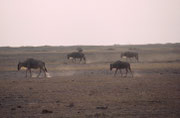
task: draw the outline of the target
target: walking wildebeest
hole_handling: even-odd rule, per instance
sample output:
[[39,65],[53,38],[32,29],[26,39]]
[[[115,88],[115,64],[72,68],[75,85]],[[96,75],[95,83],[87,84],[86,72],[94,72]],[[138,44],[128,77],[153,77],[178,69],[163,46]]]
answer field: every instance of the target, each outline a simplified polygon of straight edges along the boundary
[[18,65],[18,72],[21,68],[22,67],[26,67],[27,68],[26,71],[26,76],[27,78],[27,74],[28,70],[30,73],[30,77],[32,77],[31,70],[32,69],[38,69],[39,67],[40,71],[37,77],[40,77],[38,76],[42,73],[40,72],[43,71],[46,78],[46,74],[47,70],[45,66],[45,63],[42,61],[31,58],[29,58],[23,62],[19,62]]
[[130,52],[129,51],[121,53],[121,58],[124,57],[129,58],[130,59],[134,57],[137,61],[139,60],[138,55],[138,53],[136,52]]
[[125,78],[127,75],[128,71],[130,71],[132,75],[133,78],[133,76],[130,65],[128,62],[124,62],[119,60],[111,64],[110,65],[110,69],[111,71],[114,67],[116,70],[114,74],[114,77],[119,69],[122,77],[122,74],[121,69],[125,69],[126,70],[126,74]]
[[80,59],[79,63],[80,62],[81,62],[83,58],[84,62],[85,63],[86,63],[86,59],[84,54],[81,52],[73,52],[69,54],[67,54],[67,59],[71,59],[71,57],[74,62],[74,59],[76,63],[76,59]]

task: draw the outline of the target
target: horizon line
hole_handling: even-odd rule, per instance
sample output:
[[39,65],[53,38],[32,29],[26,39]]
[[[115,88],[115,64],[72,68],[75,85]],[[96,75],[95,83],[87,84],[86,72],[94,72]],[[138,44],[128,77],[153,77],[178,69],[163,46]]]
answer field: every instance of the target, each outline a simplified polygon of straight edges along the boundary
[[7,46],[9,45],[5,46],[0,46],[0,48],[14,48],[29,47],[70,47],[83,46],[127,46],[134,45],[132,46],[146,45],[159,45],[174,44],[180,44],[180,42],[168,42],[164,43],[146,43],[142,44],[144,43],[134,44],[115,44],[103,45],[99,44],[97,45],[96,44],[92,45],[81,44],[69,45],[28,45],[14,46]]

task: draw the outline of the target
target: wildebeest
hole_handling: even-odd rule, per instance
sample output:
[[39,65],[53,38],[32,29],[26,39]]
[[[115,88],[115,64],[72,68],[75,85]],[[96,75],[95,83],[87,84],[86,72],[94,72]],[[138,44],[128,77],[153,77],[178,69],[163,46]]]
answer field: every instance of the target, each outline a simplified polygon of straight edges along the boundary
[[68,54],[67,55],[67,59],[73,59],[71,60],[76,61],[76,59],[79,59],[79,62],[81,62],[83,58],[84,62],[85,63],[86,63],[86,59],[85,55],[81,52],[73,52]]
[[114,74],[114,77],[119,69],[122,77],[122,74],[121,69],[125,69],[126,70],[126,74],[125,78],[127,75],[128,71],[130,71],[132,76],[133,78],[133,76],[130,65],[128,62],[124,62],[119,60],[111,64],[110,65],[110,70],[112,71],[113,68],[117,69],[116,70]]
[[139,60],[138,53],[136,52],[130,52],[129,51],[121,53],[121,58],[123,57],[130,58],[128,59],[134,58],[138,61]]
[[46,78],[46,74],[47,70],[45,66],[45,63],[43,61],[34,59],[33,58],[29,58],[23,62],[19,62],[18,65],[18,72],[21,68],[22,67],[26,67],[27,68],[26,71],[26,76],[27,78],[27,74],[28,70],[30,73],[30,77],[32,77],[31,70],[32,69],[38,69],[39,67],[40,71],[37,77],[39,77],[41,73],[41,71],[43,71]]

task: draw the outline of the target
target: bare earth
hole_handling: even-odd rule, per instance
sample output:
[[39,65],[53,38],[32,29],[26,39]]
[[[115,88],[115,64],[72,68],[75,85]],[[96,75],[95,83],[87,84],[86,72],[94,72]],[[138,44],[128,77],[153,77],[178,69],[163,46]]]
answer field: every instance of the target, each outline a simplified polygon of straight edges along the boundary
[[[89,46],[83,47],[87,60],[87,64],[79,63],[74,64],[66,59],[66,54],[70,52],[75,51],[77,47],[33,47],[11,48],[0,48],[0,118],[150,118],[180,118],[180,44],[168,44],[166,45],[153,45],[131,46],[95,46],[97,47]],[[127,50],[139,52],[140,61],[136,63],[133,59],[128,61],[130,62],[134,75],[133,79],[130,74],[126,78],[119,75],[113,77],[114,71],[109,71],[109,64],[114,61],[119,60],[125,60],[120,58],[120,53]],[[25,70],[17,71],[17,62],[24,60],[29,57],[31,57],[45,61],[48,72],[48,78],[41,77],[36,79],[36,76],[39,70],[33,70],[33,78],[25,78]]]

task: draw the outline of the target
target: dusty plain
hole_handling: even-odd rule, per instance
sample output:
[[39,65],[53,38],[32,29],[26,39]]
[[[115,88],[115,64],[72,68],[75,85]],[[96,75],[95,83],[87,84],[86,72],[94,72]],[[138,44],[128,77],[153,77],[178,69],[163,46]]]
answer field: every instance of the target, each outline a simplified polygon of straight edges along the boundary
[[[108,46],[75,46],[65,47],[61,46],[57,47],[51,47],[47,46],[39,47],[23,47],[19,48],[1,47],[0,50],[0,118],[180,118],[180,44],[156,44],[154,45],[128,45],[124,46],[120,45]],[[17,71],[17,63],[26,59],[27,58],[36,58],[44,61],[48,70],[48,77],[44,79],[43,75],[39,78],[35,78],[39,70],[33,70],[33,77],[25,78],[25,70]],[[126,78],[121,76],[118,74],[115,78],[113,75],[114,71],[109,71],[109,64],[117,60],[129,61],[134,75],[133,79],[129,74]],[[71,52],[76,51],[77,47],[81,47],[87,58],[87,63],[73,63],[69,60],[67,60],[66,55]],[[120,54],[125,51],[134,51],[139,53],[139,63],[132,59],[132,60],[121,59]]]

